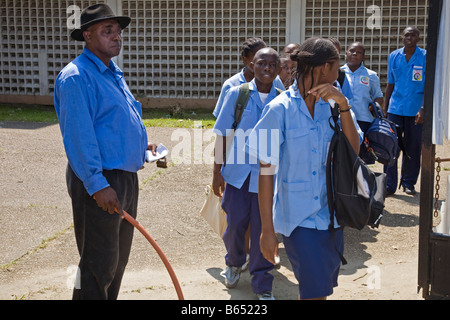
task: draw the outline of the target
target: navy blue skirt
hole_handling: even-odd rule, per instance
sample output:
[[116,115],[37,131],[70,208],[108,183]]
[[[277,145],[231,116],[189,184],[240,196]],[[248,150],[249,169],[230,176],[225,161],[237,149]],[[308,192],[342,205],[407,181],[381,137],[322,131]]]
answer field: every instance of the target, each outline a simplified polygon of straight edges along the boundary
[[287,255],[290,261],[296,278],[299,284],[299,289],[300,299],[310,299],[323,297],[327,297],[333,293],[333,288],[337,286],[337,281],[341,262],[340,257],[336,249],[343,253],[344,242],[343,229],[336,229],[333,236],[331,232],[327,230],[321,230],[298,227],[288,237],[284,237],[284,244]]

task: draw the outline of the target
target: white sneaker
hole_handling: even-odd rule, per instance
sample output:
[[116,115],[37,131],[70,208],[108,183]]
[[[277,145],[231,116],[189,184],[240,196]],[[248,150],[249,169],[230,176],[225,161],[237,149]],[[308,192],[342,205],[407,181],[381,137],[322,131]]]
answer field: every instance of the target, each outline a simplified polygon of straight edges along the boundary
[[281,265],[280,262],[280,258],[279,256],[275,256],[274,258],[275,262],[274,268],[279,269]]
[[236,287],[240,278],[241,268],[239,267],[232,267],[228,266],[225,270],[220,273],[221,276],[225,278],[225,283],[226,287],[231,289]]
[[260,294],[257,294],[258,299],[261,300],[275,300],[275,297],[274,297],[272,292],[271,291],[267,291]]
[[241,269],[241,273],[242,272],[246,271],[249,265],[249,254],[247,254],[246,257],[246,262],[242,265]]

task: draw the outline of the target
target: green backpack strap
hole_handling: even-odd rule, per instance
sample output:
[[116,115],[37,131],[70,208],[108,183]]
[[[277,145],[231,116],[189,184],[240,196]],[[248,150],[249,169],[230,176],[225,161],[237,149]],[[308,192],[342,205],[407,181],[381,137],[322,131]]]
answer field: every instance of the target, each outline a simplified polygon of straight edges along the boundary
[[242,84],[241,84],[239,93],[237,101],[235,107],[235,120],[233,124],[233,130],[236,130],[237,126],[241,120],[242,114],[248,102],[250,95],[249,83],[244,83]]
[[[240,91],[238,97],[235,107],[235,117],[234,115],[235,120],[233,124],[233,130],[236,130],[237,126],[239,123],[241,119],[244,110],[249,100],[250,94],[249,83],[242,83],[240,87]],[[277,96],[284,91],[284,90],[277,88],[276,87],[276,92]]]

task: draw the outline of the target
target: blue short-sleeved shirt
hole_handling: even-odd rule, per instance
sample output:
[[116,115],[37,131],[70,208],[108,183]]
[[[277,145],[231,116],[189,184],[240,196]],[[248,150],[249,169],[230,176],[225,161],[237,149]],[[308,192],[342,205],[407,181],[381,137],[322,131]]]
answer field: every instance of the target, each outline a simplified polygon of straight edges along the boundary
[[[304,101],[296,87],[291,86],[288,90],[282,93],[265,107],[260,120],[253,130],[249,138],[248,149],[251,155],[263,161],[277,166],[274,191],[273,217],[275,231],[287,236],[298,226],[323,230],[327,230],[330,223],[330,216],[328,208],[326,184],[326,163],[328,150],[334,131],[329,124],[331,114],[330,105],[321,99],[316,103],[314,119],[310,114]],[[353,112],[352,115],[361,140],[363,135],[357,124]],[[338,226],[336,220],[334,225]]]
[[352,107],[358,121],[373,122],[373,117],[368,108],[370,102],[373,102],[374,100],[383,96],[380,86],[380,81],[376,72],[366,68],[363,64],[356,70],[352,72],[346,63],[342,68],[346,73],[346,77],[350,85],[353,94],[353,98],[349,98],[349,103]]
[[247,82],[244,76],[244,72],[245,68],[243,68],[240,72],[234,75],[223,83],[221,91],[213,113],[213,115],[217,118],[219,114],[223,104],[226,95],[230,88],[241,85],[242,84]]
[[142,110],[141,105],[132,95],[124,79],[122,72],[112,60],[108,67],[86,47],[81,54],[61,71],[56,80],[54,97],[55,107],[69,164],[80,180],[82,180],[87,192],[91,195],[109,185],[102,173],[103,169],[111,170],[116,169],[132,172],[137,172],[142,166],[145,160],[145,152],[148,144],[146,129],[142,120]]
[[[245,67],[240,72],[234,75],[230,78],[225,81],[223,85],[217,102],[214,110],[213,111],[213,115],[217,118],[224,103],[224,99],[229,89],[236,86],[240,86],[242,84],[247,82],[244,76]],[[274,81],[275,87],[281,89],[281,90],[285,90],[285,88],[279,76],[277,76],[277,77]]]
[[[264,106],[261,101],[254,79],[249,83],[250,93],[250,97],[242,115],[241,120],[236,129],[233,141],[230,147],[227,158],[221,172],[225,182],[232,185],[237,188],[241,188],[249,174],[251,174],[250,178],[249,191],[254,193],[258,192],[259,163],[256,158],[250,158],[246,149],[246,144],[249,134],[260,118]],[[228,136],[233,133],[234,114],[236,102],[238,98],[240,87],[238,86],[230,89],[225,97],[224,102],[214,126],[214,132],[220,136]],[[274,84],[273,84],[270,92],[266,99],[265,104],[266,104],[277,96],[277,91]]]
[[345,97],[349,100],[353,98],[353,93],[348,80],[347,77],[345,77],[343,82],[342,87],[338,81],[335,81],[334,85],[343,93]]
[[426,50],[416,47],[416,51],[407,63],[403,48],[397,49],[389,55],[388,62],[388,84],[394,84],[394,89],[390,99],[388,112],[394,114],[402,116],[415,116],[421,107],[423,103],[426,67]]

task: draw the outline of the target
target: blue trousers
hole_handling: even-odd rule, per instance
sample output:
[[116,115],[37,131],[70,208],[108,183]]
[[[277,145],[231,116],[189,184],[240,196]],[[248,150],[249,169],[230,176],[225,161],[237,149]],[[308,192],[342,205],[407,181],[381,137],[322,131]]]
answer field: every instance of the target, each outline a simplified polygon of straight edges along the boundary
[[225,262],[227,266],[241,267],[246,261],[245,240],[245,234],[250,224],[250,246],[249,271],[252,276],[252,290],[257,294],[272,290],[273,277],[270,273],[274,266],[264,258],[260,250],[261,223],[258,200],[258,193],[253,193],[248,191],[249,185],[249,176],[240,189],[226,183],[226,185],[222,202],[222,208],[227,214],[227,222],[228,224],[223,236],[223,240],[227,251],[225,258]]
[[[405,156],[402,157],[400,185],[401,186],[409,188],[413,188],[417,182],[420,170],[421,160],[422,138],[422,124],[415,125],[415,117],[401,116],[389,113],[387,118],[397,124],[403,131],[403,138],[407,154],[410,156],[410,160]],[[393,192],[397,189],[398,183],[398,164],[397,160],[393,166],[384,166],[384,171],[387,175],[387,192]]]

